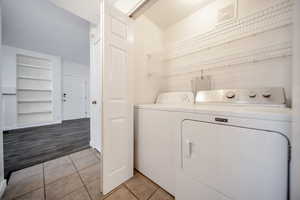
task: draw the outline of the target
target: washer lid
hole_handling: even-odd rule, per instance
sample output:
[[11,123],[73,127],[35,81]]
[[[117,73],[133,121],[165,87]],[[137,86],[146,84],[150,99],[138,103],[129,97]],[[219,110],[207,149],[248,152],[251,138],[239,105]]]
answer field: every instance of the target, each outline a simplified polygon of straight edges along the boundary
[[156,104],[172,104],[170,105],[179,104],[194,104],[194,96],[192,92],[168,92],[166,93],[162,93],[158,95],[156,102]]

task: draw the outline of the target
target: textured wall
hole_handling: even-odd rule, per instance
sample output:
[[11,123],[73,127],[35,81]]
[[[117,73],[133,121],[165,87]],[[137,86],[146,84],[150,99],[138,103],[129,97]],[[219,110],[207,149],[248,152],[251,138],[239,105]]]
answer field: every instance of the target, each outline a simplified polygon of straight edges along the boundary
[[212,80],[212,89],[233,88],[278,87],[285,87],[289,102],[291,101],[291,70],[292,58],[291,60],[292,49],[291,39],[292,33],[292,2],[285,0],[273,1],[267,0],[257,1],[243,0],[239,0],[238,14],[238,18],[230,23],[223,25],[217,25],[217,11],[223,1],[216,1],[206,6],[190,16],[167,29],[164,36],[165,40],[167,59],[164,63],[164,69],[166,73],[164,90],[168,91],[185,90],[191,90],[190,81],[193,77],[201,75],[201,70],[204,69],[204,75],[209,75]]

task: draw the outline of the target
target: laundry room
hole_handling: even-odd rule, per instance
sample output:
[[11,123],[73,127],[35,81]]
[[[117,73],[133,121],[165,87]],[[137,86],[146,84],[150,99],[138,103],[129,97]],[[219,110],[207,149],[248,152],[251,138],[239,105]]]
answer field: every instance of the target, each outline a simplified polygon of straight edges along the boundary
[[[290,182],[294,181],[292,167],[292,154],[296,148],[292,144],[292,105],[294,100],[292,96],[293,85],[292,78],[294,33],[293,18],[294,1],[274,1],[266,0],[260,1],[238,0],[206,1],[177,1],[160,0],[149,1],[130,16],[134,19],[135,41],[133,45],[134,59],[134,101],[135,168],[141,173],[152,180],[177,199],[290,199],[293,186]],[[261,155],[255,158],[256,153]],[[272,155],[278,158],[273,160]]]
[[[19,76],[6,73],[12,69],[17,69],[26,53],[30,53],[27,59],[31,60],[35,54],[25,50],[15,54],[21,56],[8,65],[7,56],[9,48],[1,44],[0,96],[1,112],[0,129],[4,131],[4,142],[0,138],[0,198],[12,200],[67,200],[206,200],[300,200],[300,62],[300,0],[92,0],[88,3],[83,0],[29,0],[33,6],[44,4],[85,24],[85,34],[89,51],[60,43],[63,48],[68,47],[69,53],[76,59],[81,58],[73,53],[82,50],[87,57],[88,69],[76,71],[76,78],[85,80],[84,88],[88,91],[84,102],[85,117],[69,115],[63,110],[73,112],[80,107],[73,105],[57,111],[67,122],[59,120],[54,124],[38,124],[34,126],[18,126],[12,123],[7,113],[11,110],[7,98],[22,98],[18,90],[12,96],[4,84],[6,79],[17,81]],[[48,90],[57,89],[54,100],[65,105],[69,93],[79,93],[79,87],[71,80],[66,82],[63,76],[69,79],[77,65],[62,62],[63,70],[60,76],[51,73],[51,85]],[[11,159],[23,155],[21,143],[14,141],[16,137],[28,140],[31,145],[26,145],[34,154],[29,154],[28,159],[23,164],[15,158],[7,171],[5,153],[9,151]],[[6,5],[0,0],[2,11],[2,29],[11,23],[4,14],[13,14],[2,8],[13,8]],[[78,30],[79,26],[52,19],[54,26]],[[16,155],[5,147],[6,142],[20,149]],[[51,151],[64,153],[50,155],[46,144],[51,140]],[[46,149],[42,159],[34,156],[39,153],[39,147]],[[67,147],[61,145],[61,136],[72,134],[64,139]],[[43,57],[40,61],[60,59],[56,57]],[[64,123],[69,123],[71,133],[67,133]],[[33,10],[40,15],[45,15],[41,8]],[[64,42],[72,38],[70,33],[66,33]],[[19,10],[25,13],[24,8],[14,1]],[[52,135],[42,137],[49,129]],[[35,79],[44,79],[40,73]],[[49,16],[55,12],[47,9]],[[71,90],[64,90],[65,83]],[[87,126],[81,127],[83,119]],[[29,37],[35,35],[28,30]],[[36,88],[42,84],[31,84]],[[84,140],[78,136],[84,134]],[[16,30],[21,27],[16,23]],[[50,32],[49,37],[56,37]],[[55,52],[49,55],[59,55]]]

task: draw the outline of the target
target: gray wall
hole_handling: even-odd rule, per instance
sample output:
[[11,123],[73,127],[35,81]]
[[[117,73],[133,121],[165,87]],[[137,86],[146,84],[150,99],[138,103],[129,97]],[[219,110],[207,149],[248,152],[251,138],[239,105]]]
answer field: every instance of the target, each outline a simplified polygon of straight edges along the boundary
[[57,7],[48,1],[46,0],[2,0],[2,18],[3,22],[2,27],[2,41],[4,45],[6,45],[29,50],[60,56],[64,59],[89,66],[89,23],[86,21],[62,9]]

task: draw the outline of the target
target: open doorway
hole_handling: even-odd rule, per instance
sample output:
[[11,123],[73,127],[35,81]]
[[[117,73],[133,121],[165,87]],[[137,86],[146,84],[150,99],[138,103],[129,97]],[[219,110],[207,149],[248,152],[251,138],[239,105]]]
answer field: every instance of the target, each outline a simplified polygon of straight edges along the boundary
[[[38,42],[29,42],[35,45],[39,44],[52,43],[51,47],[60,46],[59,50],[68,47],[74,60],[65,60],[61,54],[47,52],[40,49],[32,49],[22,46],[12,47],[14,52],[13,56],[15,70],[11,74],[3,75],[9,77],[14,76],[31,80],[27,82],[16,81],[12,88],[8,87],[4,94],[8,98],[16,98],[12,103],[35,103],[31,106],[16,106],[14,111],[6,104],[5,109],[26,117],[15,118],[14,123],[35,121],[31,125],[14,128],[8,135],[18,136],[31,142],[26,145],[13,138],[7,142],[21,149],[16,155],[21,156],[31,153],[24,161],[24,166],[14,170],[8,170],[11,174],[5,194],[5,198],[12,199],[18,198],[41,199],[59,199],[80,197],[80,199],[96,199],[103,198],[103,194],[109,194],[111,199],[120,196],[135,199],[143,199],[144,192],[139,193],[139,189],[146,188],[146,199],[158,192],[163,192],[159,187],[139,173],[134,173],[133,158],[133,90],[132,45],[134,41],[132,20],[128,16],[114,8],[114,0],[96,1],[101,4],[97,9],[101,11],[96,17],[98,21],[94,23],[94,17],[84,17],[87,12],[76,13],[82,18],[88,29],[88,47],[90,51],[88,57],[90,69],[90,83],[89,94],[85,90],[84,83],[88,82],[83,72],[69,73],[71,69],[83,63],[76,63],[82,56],[78,51],[88,51],[65,41],[73,38],[77,33],[78,24],[72,24],[65,20],[58,19],[54,16],[49,17],[46,12],[55,13],[60,17],[75,12],[73,6],[83,5],[72,2],[69,7],[67,1],[60,1],[28,0],[23,4],[16,0],[9,0],[11,12],[5,8],[7,13],[19,15],[20,19],[3,23],[10,26],[16,22],[19,33],[39,39],[42,33],[52,37],[42,39]],[[38,24],[26,31],[20,31],[21,18],[33,22],[42,21],[44,25],[51,21],[55,21],[54,25],[63,25],[58,28],[45,28]],[[88,111],[81,103],[89,95],[91,126],[87,122],[80,131],[76,128],[83,122],[80,118],[88,116]],[[60,43],[56,43],[48,38],[57,38],[64,28],[72,29]],[[26,10],[30,4],[36,9],[30,11]],[[39,97],[37,102],[29,99],[37,96]],[[15,159],[14,167],[21,162]],[[50,140],[52,147],[46,147]],[[51,131],[52,135],[43,136]],[[63,146],[65,140],[69,146]],[[39,33],[40,28],[46,32]],[[34,14],[30,20],[26,18]],[[54,150],[55,154],[51,154],[50,150]],[[85,10],[84,6],[78,10]],[[31,68],[26,71],[22,68]],[[41,153],[42,148],[47,150]],[[57,152],[59,148],[63,153]],[[44,10],[44,4],[48,6]],[[18,100],[19,96],[24,99]],[[34,158],[35,164],[31,163]],[[80,148],[85,149],[79,152]],[[4,103],[8,101],[4,98]],[[70,129],[71,133],[66,129]]]
[[[4,143],[4,177],[9,180],[15,172],[26,168],[44,163],[57,158],[90,148],[90,129],[89,108],[90,102],[89,98],[90,60],[90,42],[89,38],[90,22],[75,15],[57,6],[49,1],[34,0],[24,1],[10,1],[3,0],[1,4],[2,10],[2,64],[1,68],[2,76],[1,83],[3,95],[3,115]],[[64,167],[71,169],[68,164]]]

